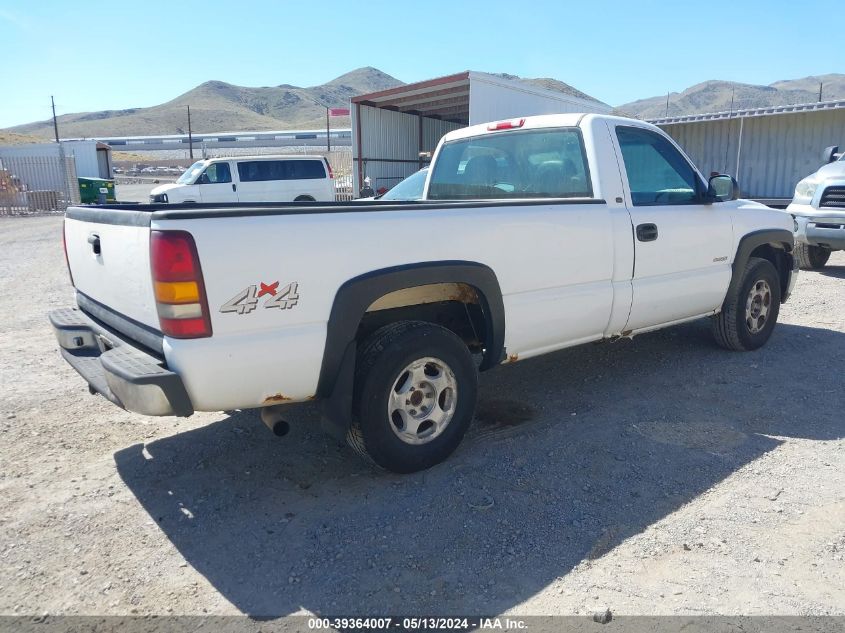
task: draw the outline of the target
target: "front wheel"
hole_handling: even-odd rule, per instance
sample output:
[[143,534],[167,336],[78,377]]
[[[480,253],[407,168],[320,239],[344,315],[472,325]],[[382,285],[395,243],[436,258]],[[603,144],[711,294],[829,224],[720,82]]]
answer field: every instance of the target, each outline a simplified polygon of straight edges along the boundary
[[800,268],[806,270],[820,269],[825,266],[831,254],[831,250],[827,248],[805,244],[800,242],[796,242],[794,251]]
[[781,292],[778,274],[772,263],[765,259],[752,257],[747,263],[737,287],[729,292],[724,302],[720,313],[712,317],[711,325],[714,336],[718,344],[725,349],[740,351],[749,351],[759,348],[768,341],[776,324],[781,300]]
[[410,473],[428,468],[446,459],[459,445],[473,417],[477,390],[477,370],[467,346],[451,331],[433,324],[419,321],[403,321],[384,326],[369,337],[362,345],[357,357],[353,409],[353,420],[347,438],[349,445],[364,458],[387,470],[399,473]]

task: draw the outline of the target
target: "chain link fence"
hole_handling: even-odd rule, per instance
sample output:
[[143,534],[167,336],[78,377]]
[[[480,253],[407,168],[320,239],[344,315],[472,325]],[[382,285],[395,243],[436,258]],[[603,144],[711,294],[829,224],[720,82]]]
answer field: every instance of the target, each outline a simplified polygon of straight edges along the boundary
[[8,156],[0,153],[0,217],[47,214],[62,214],[71,204],[79,204],[80,197],[74,157],[59,151],[59,155],[29,156]]
[[337,201],[349,201],[354,199],[353,178],[353,165],[351,148],[344,148],[331,152],[326,156],[332,168],[335,179],[335,193]]

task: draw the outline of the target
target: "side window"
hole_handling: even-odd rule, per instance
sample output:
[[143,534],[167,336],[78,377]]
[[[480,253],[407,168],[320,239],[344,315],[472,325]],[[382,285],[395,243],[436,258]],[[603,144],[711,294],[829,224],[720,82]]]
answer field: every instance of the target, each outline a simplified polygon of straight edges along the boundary
[[237,166],[240,182],[246,182],[254,181],[258,180],[258,173],[257,162],[249,161],[251,162],[238,162]]
[[288,161],[260,161],[260,170],[259,170],[262,175],[262,180],[285,180],[290,179]]
[[242,161],[237,163],[238,172],[241,182],[315,179],[321,179],[326,178],[326,172],[322,160],[276,160]]
[[214,184],[231,182],[231,175],[230,168],[228,163],[213,163],[207,167],[201,179],[204,183]]
[[288,162],[291,169],[291,174],[288,178],[295,179],[322,179],[326,177],[325,169],[321,160],[294,160]]
[[639,206],[665,205],[691,203],[697,201],[700,182],[693,168],[669,141],[662,136],[651,131],[640,128],[619,126],[616,131],[622,154],[633,204]]

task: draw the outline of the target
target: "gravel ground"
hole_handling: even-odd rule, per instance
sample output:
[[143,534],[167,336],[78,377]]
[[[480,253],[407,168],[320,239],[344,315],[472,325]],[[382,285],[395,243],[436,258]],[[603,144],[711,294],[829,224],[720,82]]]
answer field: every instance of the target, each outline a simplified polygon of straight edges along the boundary
[[150,191],[161,184],[171,184],[176,178],[168,180],[162,178],[158,184],[150,182],[146,183],[137,183],[129,184],[117,183],[115,193],[117,201],[124,202],[131,202],[148,203]]
[[845,614],[845,253],[836,253],[822,272],[804,272],[768,346],[754,353],[729,353],[716,348],[703,321],[613,344],[588,345],[493,370],[482,376],[478,417],[465,443],[449,461],[424,473],[400,477],[374,471],[316,429],[314,406],[291,406],[292,431],[285,439],[275,439],[252,412],[197,414],[188,419],[144,417],[128,413],[89,393],[81,380],[61,359],[44,313],[73,301],[60,246],[60,218],[0,219],[0,285],[4,302],[0,330],[2,401],[0,409],[0,614],[145,614],[438,613],[589,614],[609,608],[617,614]]

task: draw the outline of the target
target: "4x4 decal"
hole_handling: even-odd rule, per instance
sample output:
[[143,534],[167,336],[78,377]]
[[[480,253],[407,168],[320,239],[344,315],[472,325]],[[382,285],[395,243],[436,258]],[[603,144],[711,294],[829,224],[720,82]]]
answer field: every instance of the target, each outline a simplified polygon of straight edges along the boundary
[[280,281],[276,281],[268,284],[260,282],[258,286],[251,285],[239,292],[220,308],[220,313],[236,313],[240,315],[247,314],[255,310],[261,297],[268,296],[262,305],[266,309],[276,308],[283,309],[291,309],[298,304],[298,282],[291,282],[279,290]]

